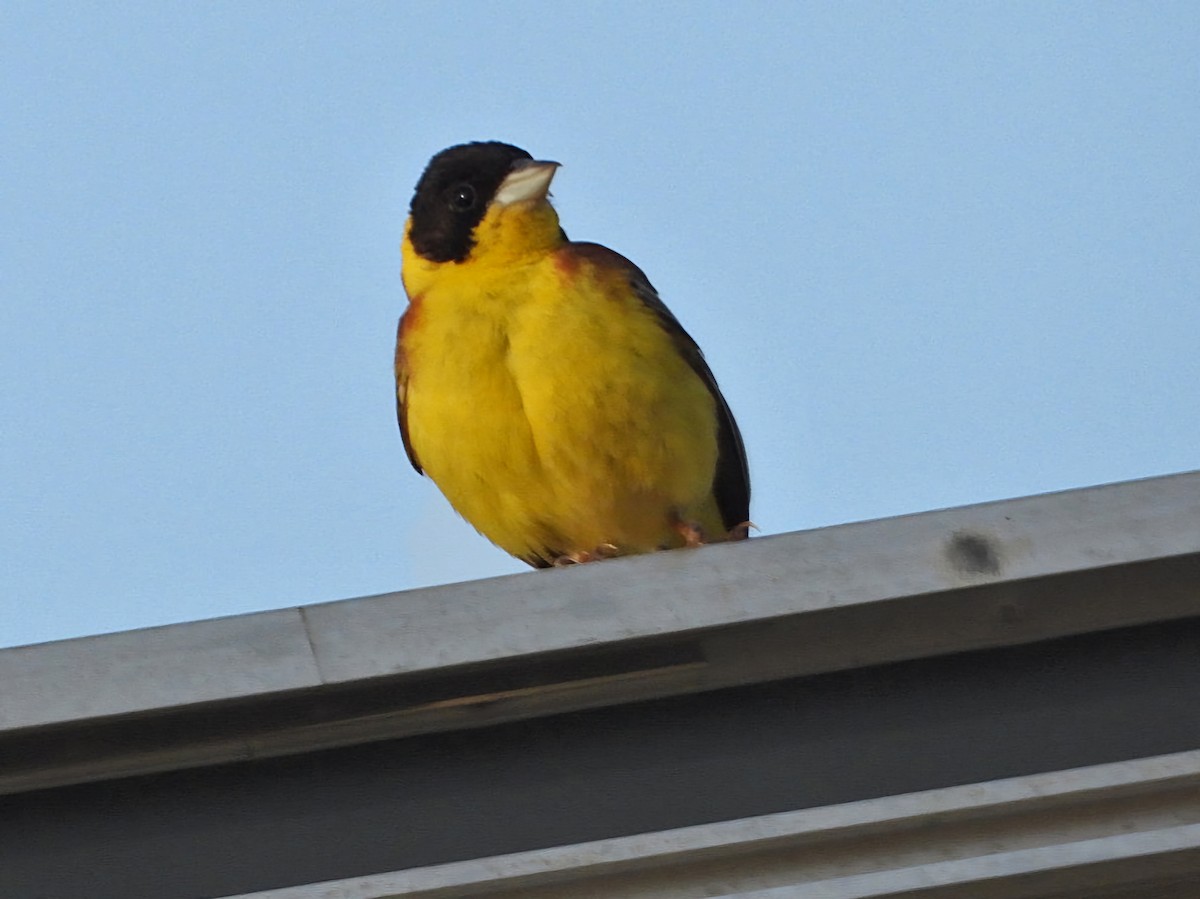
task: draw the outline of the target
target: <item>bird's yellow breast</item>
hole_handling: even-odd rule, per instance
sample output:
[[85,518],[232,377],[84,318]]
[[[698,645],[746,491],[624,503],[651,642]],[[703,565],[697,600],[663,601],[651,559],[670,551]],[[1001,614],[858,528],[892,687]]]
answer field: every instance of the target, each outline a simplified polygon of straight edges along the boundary
[[482,250],[464,263],[431,264],[405,250],[404,281],[411,301],[399,336],[406,363],[405,410],[409,441],[423,468],[463,517],[499,546],[518,557],[547,559],[612,543],[622,552],[648,551],[681,542],[672,522],[695,521],[714,534],[723,530],[711,492],[717,457],[717,419],[714,399],[645,302],[630,289],[627,275],[572,253],[570,244],[544,239],[546,225],[510,219],[489,230],[486,218],[478,232]]

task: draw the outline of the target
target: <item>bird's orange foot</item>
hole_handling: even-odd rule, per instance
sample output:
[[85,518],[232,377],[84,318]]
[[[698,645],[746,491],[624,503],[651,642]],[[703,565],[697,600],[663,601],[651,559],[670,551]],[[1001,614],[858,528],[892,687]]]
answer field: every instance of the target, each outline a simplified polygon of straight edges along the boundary
[[682,537],[686,547],[695,547],[717,542],[738,541],[747,539],[750,529],[757,529],[755,525],[749,521],[742,522],[729,529],[726,533],[714,539],[708,538],[702,527],[696,522],[678,520],[672,523],[673,529]]
[[564,567],[612,558],[620,554],[617,545],[607,543],[601,544],[591,551],[578,551],[561,555],[555,558],[552,563],[554,567]]
[[676,520],[672,523],[672,527],[676,532],[684,541],[685,546],[690,547],[695,547],[703,545],[708,542],[703,528],[697,523],[693,521]]

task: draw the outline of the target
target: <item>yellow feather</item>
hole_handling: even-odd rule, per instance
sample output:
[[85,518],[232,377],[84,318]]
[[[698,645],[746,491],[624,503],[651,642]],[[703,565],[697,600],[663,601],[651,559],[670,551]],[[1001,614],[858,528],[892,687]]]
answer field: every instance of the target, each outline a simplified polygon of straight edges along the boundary
[[711,492],[717,458],[717,408],[712,394],[681,353],[653,310],[632,290],[626,273],[568,253],[552,206],[544,202],[491,207],[475,231],[476,245],[465,262],[433,263],[415,254],[405,233],[402,276],[411,304],[400,336],[405,368],[404,406],[409,443],[422,466],[458,512],[484,535],[514,556],[545,559],[613,544],[624,554],[683,544],[676,525],[691,520],[715,536],[725,531]]

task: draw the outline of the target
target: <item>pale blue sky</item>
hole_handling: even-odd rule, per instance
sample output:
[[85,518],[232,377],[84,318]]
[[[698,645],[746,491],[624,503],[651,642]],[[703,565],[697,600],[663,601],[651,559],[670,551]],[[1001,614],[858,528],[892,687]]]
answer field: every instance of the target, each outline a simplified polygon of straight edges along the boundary
[[0,646],[320,601],[524,570],[457,520],[433,486],[409,469],[395,425],[390,365],[395,322],[403,307],[397,246],[412,187],[433,152],[466,139],[502,139],[564,164],[554,188],[567,233],[606,244],[637,261],[704,349],[747,438],[754,488],[753,516],[766,534],[1197,468],[1200,461],[1200,3],[1150,3],[84,4],[4,3],[0,17]]

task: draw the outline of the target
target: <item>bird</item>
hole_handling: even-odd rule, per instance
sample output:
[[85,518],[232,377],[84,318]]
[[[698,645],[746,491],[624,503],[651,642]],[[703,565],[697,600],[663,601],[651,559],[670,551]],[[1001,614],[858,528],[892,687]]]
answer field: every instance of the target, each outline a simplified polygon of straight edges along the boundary
[[415,186],[401,242],[401,277],[408,302],[397,328],[395,363],[397,413],[404,449],[415,471],[430,477],[459,515],[492,543],[537,569],[744,538],[749,534],[750,481],[742,435],[701,351],[635,264],[607,246],[568,240],[549,195],[550,184],[560,166],[501,141],[478,141],[449,147],[433,156]]

